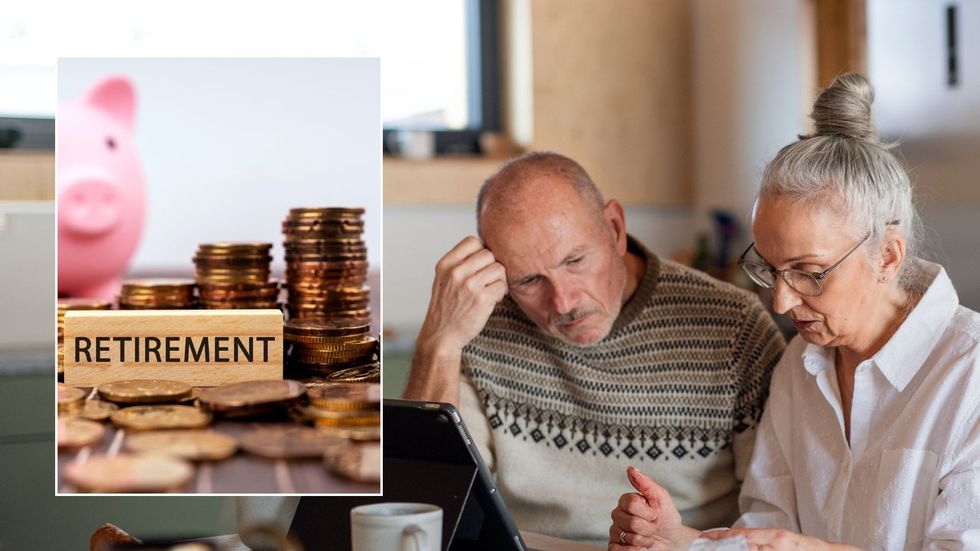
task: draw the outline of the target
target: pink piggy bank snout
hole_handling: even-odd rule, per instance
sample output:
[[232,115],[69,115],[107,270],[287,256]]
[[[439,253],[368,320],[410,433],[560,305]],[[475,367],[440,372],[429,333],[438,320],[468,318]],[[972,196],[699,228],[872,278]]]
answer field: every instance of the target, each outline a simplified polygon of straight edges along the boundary
[[60,180],[59,185],[62,190],[59,196],[58,218],[61,227],[73,233],[89,236],[101,235],[112,231],[120,222],[125,201],[121,187],[116,178],[110,174],[99,171],[71,173]]

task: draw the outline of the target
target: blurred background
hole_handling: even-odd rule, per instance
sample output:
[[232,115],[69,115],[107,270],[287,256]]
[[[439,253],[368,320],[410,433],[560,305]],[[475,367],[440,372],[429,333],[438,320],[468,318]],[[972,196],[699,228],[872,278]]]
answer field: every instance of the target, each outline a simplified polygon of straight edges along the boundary
[[[68,4],[40,0],[5,6],[0,22],[0,143],[20,134],[15,148],[0,149],[0,258],[5,268],[0,286],[0,400],[10,412],[0,425],[0,549],[76,548],[103,522],[113,522],[136,534],[166,536],[234,531],[233,501],[229,498],[54,498],[53,401],[49,392],[54,346],[53,116],[58,95],[55,78],[58,57],[303,56],[380,57],[383,137],[371,130],[375,146],[384,149],[384,256],[385,394],[400,395],[414,340],[426,310],[435,261],[464,236],[475,232],[473,205],[479,184],[507,157],[520,150],[553,149],[581,161],[607,195],[625,203],[629,231],[659,255],[701,262],[722,275],[714,210],[729,212],[741,230],[729,247],[737,253],[748,243],[747,218],[765,161],[807,129],[807,112],[817,91],[841,71],[866,71],[876,86],[875,119],[882,135],[902,142],[899,150],[910,165],[932,244],[930,256],[945,264],[965,306],[980,309],[980,234],[974,229],[980,205],[980,1],[960,0],[506,0],[314,2],[283,0],[272,10],[232,0],[148,2],[105,0]],[[136,128],[151,196],[196,179],[193,193],[217,194],[212,168],[199,166],[225,145],[200,142],[188,131],[172,143],[149,130],[173,124],[141,112]],[[169,243],[170,211],[149,214],[144,243],[133,266],[142,271],[189,268],[196,232],[176,228]],[[281,184],[297,168],[249,158],[261,180]],[[78,79],[66,97],[84,89],[84,70],[101,71],[98,61],[80,63],[64,77]],[[286,151],[282,134],[265,134],[253,126],[248,135]],[[136,82],[143,101],[169,103],[146,83]],[[194,160],[195,171],[164,172],[185,161]],[[295,85],[287,79],[269,80],[267,90]],[[176,102],[169,102],[175,118],[187,115]],[[276,110],[255,117],[264,127]],[[187,128],[210,118],[199,112]],[[369,246],[373,263],[382,246]],[[191,83],[158,83],[178,89]]]
[[55,498],[53,371],[55,276],[55,190],[53,122],[56,101],[47,88],[55,86],[58,101],[78,100],[106,76],[124,75],[136,89],[135,135],[132,140],[141,160],[147,205],[141,242],[122,278],[165,277],[194,278],[193,256],[199,243],[221,241],[264,241],[273,243],[273,277],[281,278],[283,260],[281,224],[292,206],[363,206],[374,311],[380,320],[381,199],[380,64],[377,57],[264,59],[86,58],[49,59],[19,58],[9,53],[23,50],[44,26],[27,16],[20,27],[0,27],[6,58],[0,61],[0,82],[20,82],[24,92],[17,97],[0,91],[0,130],[12,138],[0,152],[0,251],[4,268],[0,320],[0,398],[9,412],[0,423],[0,549],[67,549],[83,547],[96,527],[110,521],[141,537],[175,537],[235,532],[234,505],[230,498]]
[[[966,307],[980,309],[980,237],[975,224],[980,202],[980,2],[951,0],[619,0],[615,4],[556,0],[511,0],[491,3],[497,10],[476,25],[457,19],[468,35],[469,91],[486,117],[469,127],[470,143],[453,124],[428,127],[436,147],[396,147],[421,143],[418,121],[386,120],[384,172],[385,259],[385,393],[392,397],[402,392],[415,339],[426,312],[435,262],[465,235],[475,234],[474,202],[480,183],[507,157],[521,150],[554,150],[570,156],[584,165],[607,198],[618,198],[626,207],[627,229],[660,256],[678,259],[739,283],[730,264],[750,241],[749,215],[765,163],[782,147],[809,130],[808,112],[818,91],[843,71],[868,73],[877,91],[872,114],[882,137],[901,142],[897,152],[908,162],[928,234],[927,256],[945,265]],[[467,14],[478,14],[487,3],[470,2]]]
[[142,162],[147,191],[147,212],[142,240],[130,265],[127,277],[194,277],[193,257],[199,244],[220,241],[272,241],[272,277],[280,278],[284,268],[281,225],[291,207],[316,206],[365,207],[365,239],[370,264],[376,271],[380,264],[380,167],[378,162],[379,60],[375,59],[183,59],[67,58],[58,63],[58,101],[78,101],[103,77],[122,74],[132,81],[136,92],[135,144]]

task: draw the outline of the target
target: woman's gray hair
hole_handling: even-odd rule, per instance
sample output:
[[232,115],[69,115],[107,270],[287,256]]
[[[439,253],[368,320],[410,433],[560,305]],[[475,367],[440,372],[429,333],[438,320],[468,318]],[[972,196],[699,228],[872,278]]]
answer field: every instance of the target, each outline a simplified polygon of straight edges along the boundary
[[[908,261],[916,257],[922,232],[920,219],[914,206],[910,178],[904,166],[890,151],[896,144],[882,142],[876,134],[871,118],[871,110],[874,94],[870,81],[863,75],[850,73],[838,76],[816,99],[811,115],[816,131],[783,148],[767,166],[764,172],[759,197],[782,196],[814,208],[827,207],[833,208],[855,233],[855,240],[871,234],[863,246],[866,252],[879,251],[888,230],[895,231],[905,238]],[[899,275],[899,285],[908,290],[916,290],[919,286],[915,262],[905,261]]]

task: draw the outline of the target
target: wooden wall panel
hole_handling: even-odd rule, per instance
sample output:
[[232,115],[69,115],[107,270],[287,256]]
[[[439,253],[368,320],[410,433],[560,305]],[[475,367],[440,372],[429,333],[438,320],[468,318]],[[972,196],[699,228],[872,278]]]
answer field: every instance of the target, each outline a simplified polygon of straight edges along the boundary
[[534,89],[534,149],[552,149],[573,157],[585,166],[605,194],[632,205],[686,205],[690,199],[691,117],[690,92],[690,8],[686,0],[673,1],[621,0],[614,3],[558,0],[536,0],[532,2]]
[[[691,9],[687,0],[618,0],[614,3],[585,0],[531,0],[531,46],[533,93],[531,149],[551,149],[573,157],[585,166],[607,197],[614,197],[631,206],[673,206],[690,204],[692,195],[691,86]],[[386,158],[384,162],[384,202],[391,205],[472,205],[478,185],[501,161],[480,159],[439,159],[431,161],[408,161]]]
[[0,151],[0,200],[54,200],[54,183],[55,177],[54,152],[45,151],[17,150],[19,151]]

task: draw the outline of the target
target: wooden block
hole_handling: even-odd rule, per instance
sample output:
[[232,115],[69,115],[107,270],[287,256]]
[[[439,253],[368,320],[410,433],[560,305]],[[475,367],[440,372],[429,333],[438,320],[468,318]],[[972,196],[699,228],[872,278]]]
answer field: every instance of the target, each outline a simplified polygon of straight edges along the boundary
[[68,311],[65,316],[64,339],[64,380],[66,384],[78,386],[95,386],[107,382],[135,379],[164,379],[181,381],[196,386],[210,386],[232,382],[262,379],[283,379],[283,318],[280,310],[132,310],[110,311]]

